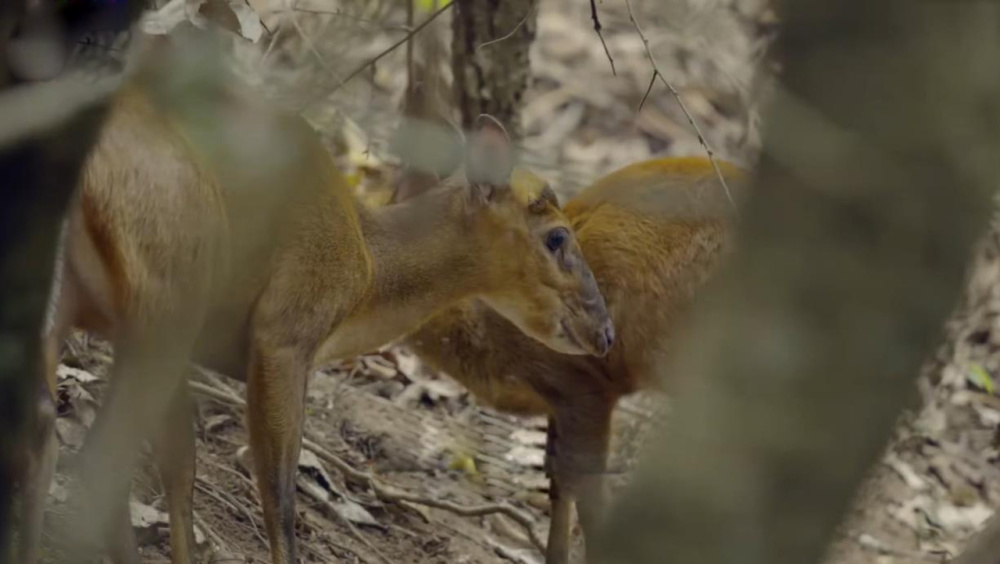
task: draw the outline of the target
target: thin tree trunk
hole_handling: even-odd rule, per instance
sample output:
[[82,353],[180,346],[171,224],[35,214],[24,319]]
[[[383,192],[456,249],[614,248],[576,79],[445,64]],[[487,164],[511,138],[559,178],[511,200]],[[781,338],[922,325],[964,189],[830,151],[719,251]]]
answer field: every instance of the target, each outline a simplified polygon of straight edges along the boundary
[[453,23],[453,45],[452,50],[456,100],[461,112],[463,129],[468,130],[480,114],[490,114],[507,126],[514,140],[520,138],[519,110],[530,79],[529,49],[536,33],[537,0],[457,0]]
[[[75,187],[84,161],[98,134],[106,109],[104,101],[96,100],[65,119],[0,147],[0,327],[0,563],[9,559],[11,498],[19,460],[30,439],[34,401],[40,364],[40,335],[52,278],[56,241],[62,216]],[[47,20],[61,22],[65,59],[80,36],[96,29],[119,31],[126,30],[141,12],[144,2],[78,2],[59,6],[43,1],[36,5],[52,10],[46,14],[30,13],[36,22]],[[0,105],[10,101],[2,96],[20,88],[31,88],[31,76],[25,75],[26,67],[17,68],[12,48],[16,48],[15,29],[24,37],[39,30],[27,24],[27,0],[2,2],[0,16]],[[58,112],[64,108],[38,106],[33,110],[41,121],[47,113]]]

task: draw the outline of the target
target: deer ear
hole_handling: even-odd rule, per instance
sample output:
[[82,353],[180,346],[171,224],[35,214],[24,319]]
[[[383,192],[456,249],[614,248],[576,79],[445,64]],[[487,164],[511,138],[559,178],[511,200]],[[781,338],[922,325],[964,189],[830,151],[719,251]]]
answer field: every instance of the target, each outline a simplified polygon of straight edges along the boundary
[[547,183],[539,194],[538,198],[533,201],[529,206],[530,211],[534,213],[539,213],[544,212],[549,205],[556,208],[560,207],[557,195]]
[[465,166],[467,179],[471,185],[483,184],[495,187],[501,187],[507,185],[513,168],[513,159],[510,138],[505,128],[494,117],[484,114],[476,119],[475,128],[467,145]]

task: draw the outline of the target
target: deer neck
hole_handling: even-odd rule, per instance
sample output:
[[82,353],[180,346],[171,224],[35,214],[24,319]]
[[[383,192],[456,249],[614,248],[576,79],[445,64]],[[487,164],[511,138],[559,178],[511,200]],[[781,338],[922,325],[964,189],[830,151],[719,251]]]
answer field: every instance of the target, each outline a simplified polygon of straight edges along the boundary
[[455,189],[444,189],[428,193],[405,203],[385,207],[362,213],[362,224],[366,245],[372,258],[374,276],[364,299],[327,342],[322,356],[329,360],[362,354],[412,332],[433,315],[456,303],[472,297],[484,289],[485,278],[480,267],[481,258],[467,228],[469,219],[462,216],[461,194]]

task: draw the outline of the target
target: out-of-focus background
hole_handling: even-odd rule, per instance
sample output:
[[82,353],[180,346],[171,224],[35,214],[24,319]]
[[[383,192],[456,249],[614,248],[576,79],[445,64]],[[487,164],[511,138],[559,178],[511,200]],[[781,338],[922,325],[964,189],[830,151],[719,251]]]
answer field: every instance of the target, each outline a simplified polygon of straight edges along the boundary
[[[994,289],[1000,273],[999,241],[990,237],[980,250],[964,305],[948,327],[948,340],[922,377],[921,404],[901,421],[896,439],[874,470],[829,558],[832,563],[910,563],[942,561],[991,515],[1000,499],[996,428],[1000,421],[1000,405],[990,376],[1000,370],[999,297]],[[480,406],[456,383],[427,369],[408,351],[393,346],[316,373],[308,392],[307,434],[359,470],[372,470],[387,484],[416,496],[472,507],[504,501],[525,512],[544,539],[548,507],[543,469],[545,421],[511,417]],[[705,150],[676,99],[657,82],[647,94],[654,72],[623,0],[597,2],[603,35],[615,64],[615,74],[592,24],[590,4],[582,0],[541,0],[538,7],[536,37],[530,53],[532,82],[522,107],[521,162],[548,179],[563,200],[594,179],[626,164],[657,156],[703,155]],[[277,103],[302,112],[323,135],[362,196],[378,196],[380,174],[396,162],[388,148],[407,82],[405,45],[364,66],[408,34],[407,4],[391,0],[261,0],[248,3],[244,36],[230,38],[232,61],[241,76]],[[632,7],[665,79],[673,85],[718,157],[749,167],[755,162],[771,71],[765,57],[777,23],[766,0],[632,0]],[[299,548],[305,562],[477,563],[542,561],[518,524],[501,513],[473,516],[407,503],[387,504],[345,482],[327,463],[307,453],[300,461]],[[247,466],[246,437],[241,410],[216,397],[198,397],[198,471],[195,500],[199,542],[210,562],[268,562],[259,502]],[[63,465],[69,464],[94,418],[111,361],[110,347],[96,338],[76,333],[60,368],[58,429]],[[647,393],[630,398],[617,409],[611,469],[616,486],[626,482],[644,438],[659,425],[670,425],[669,405],[661,394]],[[168,532],[164,501],[155,471],[146,463],[133,488],[132,517],[146,562],[167,561]],[[58,519],[68,491],[62,473],[51,490],[50,519]],[[202,374],[197,379],[242,397],[241,384]],[[449,13],[421,32],[450,38]],[[421,22],[431,10],[418,10],[414,21]],[[481,48],[505,49],[503,41]]]

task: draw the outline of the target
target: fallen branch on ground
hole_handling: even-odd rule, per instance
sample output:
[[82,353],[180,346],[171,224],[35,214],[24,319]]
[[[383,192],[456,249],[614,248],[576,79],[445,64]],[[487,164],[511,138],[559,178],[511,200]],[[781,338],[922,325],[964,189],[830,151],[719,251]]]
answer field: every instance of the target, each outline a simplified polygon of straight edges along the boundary
[[210,543],[214,543],[216,552],[230,553],[231,549],[224,539],[202,518],[198,512],[194,511],[192,514],[195,525],[204,532]]
[[[390,562],[383,553],[376,548],[358,529],[349,519],[341,515],[329,500],[320,495],[316,488],[305,487],[299,482],[299,489],[305,493],[325,510],[340,520],[346,526],[353,537],[364,545],[369,550],[384,564],[390,564]],[[297,482],[308,479],[300,474]]]
[[[534,530],[534,520],[527,514],[506,504],[488,504],[477,506],[465,507],[454,503],[402,492],[381,484],[373,475],[356,469],[341,458],[320,445],[307,430],[303,436],[302,446],[316,455],[320,460],[331,465],[347,478],[368,486],[381,499],[385,501],[405,502],[444,510],[465,517],[477,517],[493,514],[504,514],[525,529],[533,545],[541,552],[545,552],[545,544]],[[190,381],[189,385],[192,391],[230,405],[246,409],[246,403],[244,399],[235,394],[232,390],[219,388],[200,382]]]

